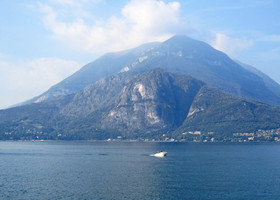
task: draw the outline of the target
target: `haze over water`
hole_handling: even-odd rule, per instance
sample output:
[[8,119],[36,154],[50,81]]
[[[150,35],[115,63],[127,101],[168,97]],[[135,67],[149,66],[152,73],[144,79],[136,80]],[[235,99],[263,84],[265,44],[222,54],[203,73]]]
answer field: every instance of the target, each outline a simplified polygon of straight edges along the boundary
[[[280,171],[280,144],[225,144],[153,143],[119,142],[114,143],[106,142],[75,142],[52,141],[48,142],[0,142],[0,199],[279,199]],[[149,156],[158,150],[168,151],[168,156],[163,159]]]

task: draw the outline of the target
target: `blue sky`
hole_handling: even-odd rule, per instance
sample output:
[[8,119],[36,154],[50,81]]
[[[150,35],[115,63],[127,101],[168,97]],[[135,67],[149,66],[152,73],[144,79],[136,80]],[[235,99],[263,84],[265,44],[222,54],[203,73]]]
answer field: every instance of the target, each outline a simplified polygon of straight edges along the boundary
[[0,0],[0,109],[31,98],[42,93],[77,70],[85,64],[92,61],[107,52],[117,51],[138,46],[143,43],[155,41],[163,41],[176,34],[183,34],[207,42],[215,48],[225,52],[232,58],[253,66],[265,73],[280,84],[280,1],[275,0],[172,0],[84,0]]

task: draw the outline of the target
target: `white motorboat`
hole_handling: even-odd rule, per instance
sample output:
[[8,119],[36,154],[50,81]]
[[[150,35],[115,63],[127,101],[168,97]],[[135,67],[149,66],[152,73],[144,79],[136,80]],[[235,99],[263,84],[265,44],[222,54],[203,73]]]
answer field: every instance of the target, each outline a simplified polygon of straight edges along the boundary
[[165,157],[167,154],[167,152],[159,151],[153,155],[156,157]]

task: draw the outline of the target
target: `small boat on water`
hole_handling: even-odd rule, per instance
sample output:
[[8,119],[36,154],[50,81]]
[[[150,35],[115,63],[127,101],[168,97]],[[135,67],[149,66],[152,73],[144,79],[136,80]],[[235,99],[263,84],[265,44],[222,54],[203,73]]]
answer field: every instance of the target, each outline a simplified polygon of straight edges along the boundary
[[167,154],[167,152],[159,151],[155,154],[153,155],[156,157],[165,157]]

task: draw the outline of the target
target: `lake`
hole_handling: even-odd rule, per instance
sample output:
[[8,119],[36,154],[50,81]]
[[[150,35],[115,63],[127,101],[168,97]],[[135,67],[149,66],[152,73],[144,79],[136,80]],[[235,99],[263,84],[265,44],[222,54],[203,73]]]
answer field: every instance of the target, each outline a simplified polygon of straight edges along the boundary
[[[175,143],[113,142],[67,141],[17,142],[2,141],[0,145],[0,199],[106,199],[216,199],[280,199],[280,144],[274,143],[244,143],[240,144],[224,143]],[[161,158],[149,156],[159,150],[168,151],[167,157]]]

